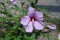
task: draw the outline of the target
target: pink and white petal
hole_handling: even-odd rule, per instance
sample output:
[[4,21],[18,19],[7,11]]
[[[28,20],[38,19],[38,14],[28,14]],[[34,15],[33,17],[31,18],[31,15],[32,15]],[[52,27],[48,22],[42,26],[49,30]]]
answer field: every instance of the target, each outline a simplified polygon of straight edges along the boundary
[[26,26],[24,26],[26,31],[26,32],[31,33],[33,30],[33,26],[32,22],[28,22],[30,23]]
[[40,21],[43,20],[43,15],[42,11],[36,11],[35,16],[36,20]]
[[36,30],[43,30],[44,28],[44,26],[37,21],[35,21],[34,24],[34,26]]
[[30,21],[30,17],[29,16],[26,16],[22,17],[22,18],[20,23],[24,25],[27,25]]
[[30,16],[30,17],[34,15],[35,11],[36,10],[32,7],[29,7],[28,10],[28,16]]

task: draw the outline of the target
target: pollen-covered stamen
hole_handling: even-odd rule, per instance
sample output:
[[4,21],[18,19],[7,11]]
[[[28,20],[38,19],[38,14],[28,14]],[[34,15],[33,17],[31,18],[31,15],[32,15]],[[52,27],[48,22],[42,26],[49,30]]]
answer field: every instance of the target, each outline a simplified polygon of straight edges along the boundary
[[31,17],[31,21],[33,22],[37,20],[33,17]]
[[34,22],[34,19],[32,17],[32,22]]

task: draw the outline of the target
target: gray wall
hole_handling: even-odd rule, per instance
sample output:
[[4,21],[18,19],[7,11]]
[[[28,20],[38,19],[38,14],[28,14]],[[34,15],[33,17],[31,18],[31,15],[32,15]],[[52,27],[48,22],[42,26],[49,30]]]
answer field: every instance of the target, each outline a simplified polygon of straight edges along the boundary
[[[45,8],[50,11],[49,13],[52,18],[53,15],[58,18],[60,17],[60,0],[38,0],[38,3],[37,3],[41,8]],[[15,0],[18,2],[16,3],[20,8],[21,6],[21,4],[20,4],[22,0]],[[27,0],[24,0],[26,4],[28,3]],[[0,0],[0,2],[3,2],[3,0]],[[5,0],[4,0],[5,2],[7,1]]]
[[[60,7],[60,0],[38,0],[38,4],[43,5],[51,5],[58,6],[59,5]],[[17,2],[18,3],[22,1],[22,0],[16,0]],[[2,0],[0,0],[0,2],[4,1]],[[26,2],[27,4],[27,0],[24,0]],[[7,0],[4,0],[5,1]]]

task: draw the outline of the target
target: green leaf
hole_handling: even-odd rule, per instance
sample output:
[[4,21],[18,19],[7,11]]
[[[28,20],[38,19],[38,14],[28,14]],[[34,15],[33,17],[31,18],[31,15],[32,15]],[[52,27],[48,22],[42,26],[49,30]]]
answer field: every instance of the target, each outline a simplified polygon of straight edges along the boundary
[[45,37],[46,37],[50,34],[45,32],[44,32],[41,34]]
[[16,36],[18,37],[14,36],[14,40],[20,40],[20,36]]
[[25,3],[23,0],[21,3],[22,9]]
[[10,34],[11,33],[6,33],[5,38],[5,40],[10,40],[11,39]]
[[23,12],[23,15],[27,15],[27,9],[25,8],[20,11]]
[[33,2],[35,1],[33,0],[28,0],[28,2],[32,3]]
[[5,23],[6,24],[3,24],[4,27],[8,27],[9,25]]
[[30,37],[30,40],[35,40],[35,34],[31,34],[33,35]]
[[1,17],[0,18],[0,22],[4,22],[5,20],[5,18]]
[[14,25],[11,30],[12,30],[13,33],[14,30],[15,32],[18,27],[18,25]]
[[24,34],[26,32],[24,28],[21,28],[21,30]]
[[38,0],[28,0],[28,2],[32,3],[37,4]]
[[18,11],[20,9],[16,4],[15,6],[15,10]]
[[7,19],[11,21],[16,19],[13,17],[8,17]]
[[29,40],[29,37],[26,35],[24,35],[24,39],[22,40]]

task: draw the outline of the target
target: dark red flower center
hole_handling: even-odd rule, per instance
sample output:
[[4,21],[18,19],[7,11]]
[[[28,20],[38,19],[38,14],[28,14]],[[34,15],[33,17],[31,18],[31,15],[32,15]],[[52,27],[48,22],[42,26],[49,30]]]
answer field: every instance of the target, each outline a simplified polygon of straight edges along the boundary
[[32,17],[30,18],[32,22],[36,21],[35,17]]

